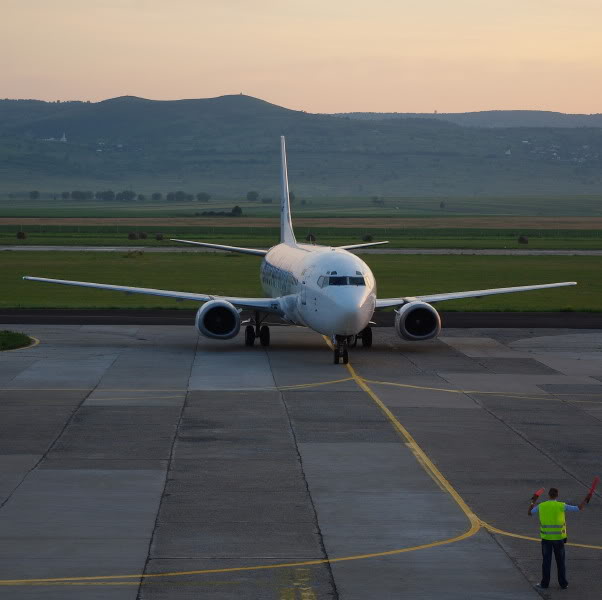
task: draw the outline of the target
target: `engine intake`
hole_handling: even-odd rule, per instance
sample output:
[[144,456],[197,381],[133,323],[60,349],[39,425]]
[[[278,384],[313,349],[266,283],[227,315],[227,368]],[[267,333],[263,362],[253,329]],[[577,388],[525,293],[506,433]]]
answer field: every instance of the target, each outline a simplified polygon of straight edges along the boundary
[[419,341],[432,339],[438,336],[441,330],[441,320],[438,312],[430,304],[420,301],[412,301],[402,306],[396,313],[395,324],[395,329],[398,335],[402,338],[411,341]]
[[226,340],[234,337],[240,332],[240,315],[237,309],[230,303],[224,300],[213,300],[204,304],[198,311],[196,315],[195,324],[200,333],[209,338]]

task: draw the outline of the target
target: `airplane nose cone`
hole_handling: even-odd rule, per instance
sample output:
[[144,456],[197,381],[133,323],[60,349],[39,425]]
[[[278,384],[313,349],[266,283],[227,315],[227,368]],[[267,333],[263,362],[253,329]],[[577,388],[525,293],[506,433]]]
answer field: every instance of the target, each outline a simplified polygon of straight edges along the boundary
[[339,335],[354,335],[358,333],[368,325],[372,312],[372,308],[369,301],[364,294],[353,293],[343,295],[335,300],[333,314],[333,333]]

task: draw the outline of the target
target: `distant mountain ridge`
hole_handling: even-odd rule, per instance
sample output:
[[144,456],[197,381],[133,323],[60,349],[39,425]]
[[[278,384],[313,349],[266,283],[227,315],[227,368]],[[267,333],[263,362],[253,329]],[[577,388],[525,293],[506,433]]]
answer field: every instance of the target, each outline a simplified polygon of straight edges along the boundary
[[[125,185],[147,190],[200,189],[214,194],[241,195],[254,188],[271,197],[278,193],[278,136],[287,135],[290,177],[295,191],[303,195],[404,196],[591,194],[602,193],[602,127],[550,127],[534,124],[537,111],[495,111],[491,113],[464,113],[470,124],[446,121],[445,115],[407,115],[390,118],[352,118],[292,110],[246,95],[229,95],[216,98],[162,101],[126,96],[95,102],[45,102],[34,100],[0,100],[0,190],[117,189]],[[500,122],[509,115],[529,121],[529,127],[501,127]],[[486,120],[487,126],[474,126],[476,117]]]
[[570,128],[579,127],[593,127],[602,128],[602,113],[590,114],[573,114],[548,111],[528,110],[493,110],[487,111],[456,113],[388,113],[366,112],[337,113],[333,116],[364,120],[406,119],[413,118],[431,119],[450,122],[463,126],[490,128],[543,127],[566,127]]

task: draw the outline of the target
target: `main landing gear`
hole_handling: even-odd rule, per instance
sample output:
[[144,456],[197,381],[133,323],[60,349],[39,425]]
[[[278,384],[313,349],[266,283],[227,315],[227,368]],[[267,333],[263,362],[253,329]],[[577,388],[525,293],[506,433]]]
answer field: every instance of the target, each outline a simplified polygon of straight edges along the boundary
[[253,320],[254,324],[247,325],[245,329],[245,346],[253,346],[256,338],[259,338],[261,346],[266,347],[270,345],[270,328],[266,325],[262,325],[263,320],[267,317],[260,318],[260,315],[257,311]]
[[334,364],[339,364],[340,360],[342,359],[343,364],[348,364],[349,359],[348,350],[350,346],[356,347],[358,340],[361,340],[363,347],[368,348],[372,346],[372,331],[370,327],[367,327],[355,336],[335,336],[333,341],[334,345]]
[[361,341],[363,347],[368,348],[372,347],[372,329],[368,326],[363,330],[359,333],[351,338],[352,342],[350,343],[351,347],[356,347],[359,339]]

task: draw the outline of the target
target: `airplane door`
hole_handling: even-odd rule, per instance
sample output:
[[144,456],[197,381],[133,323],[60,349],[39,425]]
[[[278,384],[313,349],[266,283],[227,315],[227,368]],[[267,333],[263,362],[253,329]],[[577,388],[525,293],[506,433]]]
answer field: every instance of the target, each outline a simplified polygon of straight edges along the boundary
[[307,267],[302,273],[302,280],[301,301],[302,305],[307,305],[307,283],[310,275],[312,271],[313,267]]

